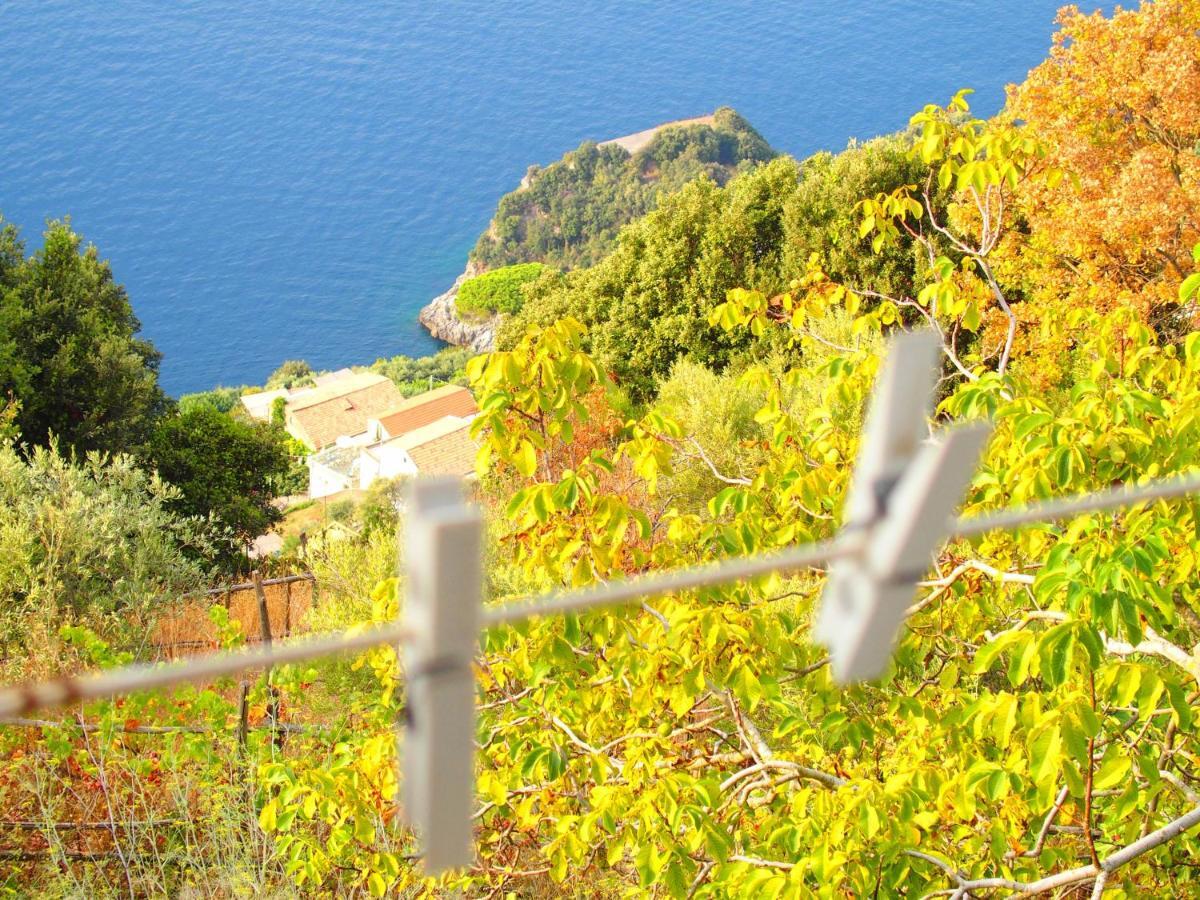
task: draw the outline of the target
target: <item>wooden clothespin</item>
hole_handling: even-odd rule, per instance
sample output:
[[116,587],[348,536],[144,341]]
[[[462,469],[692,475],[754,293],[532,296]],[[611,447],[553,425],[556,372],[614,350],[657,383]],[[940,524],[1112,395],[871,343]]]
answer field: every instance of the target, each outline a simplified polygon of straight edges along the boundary
[[476,720],[473,660],[478,643],[483,576],[482,559],[482,520],[478,511],[464,500],[462,481],[456,478],[418,479],[411,489],[405,526],[407,575],[405,616],[412,637],[405,650],[406,718],[403,753],[405,818],[422,838],[424,870],[429,874],[473,864],[474,761]]
[[834,680],[845,683],[878,677],[885,671],[917,583],[929,568],[931,554],[946,537],[946,523],[961,500],[992,427],[983,423],[954,427],[936,439],[930,439],[928,421],[934,405],[941,348],[939,337],[930,330],[905,333],[895,339],[875,389],[846,506],[843,531],[861,542],[856,553],[831,565],[814,636],[829,649]]

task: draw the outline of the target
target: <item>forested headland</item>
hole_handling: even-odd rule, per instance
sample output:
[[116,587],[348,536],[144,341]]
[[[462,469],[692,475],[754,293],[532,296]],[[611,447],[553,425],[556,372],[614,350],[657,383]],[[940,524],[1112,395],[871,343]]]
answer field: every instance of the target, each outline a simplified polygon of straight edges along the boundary
[[437,336],[458,344],[490,347],[491,329],[480,321],[517,312],[524,301],[523,285],[536,280],[538,276],[593,265],[610,253],[622,227],[654,209],[659,199],[702,177],[718,184],[778,155],[750,124],[735,111],[725,106],[702,119],[656,127],[647,140],[629,143],[639,135],[597,143],[590,140],[548,166],[531,166],[517,189],[501,197],[489,226],[471,250],[461,284],[423,309],[420,321]]
[[[810,629],[825,572],[814,570],[485,631],[476,660],[479,714],[474,867],[426,881],[400,807],[394,724],[403,713],[405,676],[394,648],[278,670],[249,685],[251,723],[239,732],[235,682],[88,704],[37,727],[0,727],[0,817],[10,822],[0,884],[17,894],[36,882],[62,895],[213,894],[735,897],[1193,896],[1197,893],[1200,724],[1200,499],[1193,496],[949,542],[930,562],[890,669],[876,682],[839,688]],[[631,195],[613,207],[635,212],[626,224],[594,218],[568,248],[532,228],[520,192],[500,205],[514,221],[475,249],[490,268],[541,263],[528,279],[496,279],[509,304],[494,353],[376,363],[414,385],[435,370],[470,383],[481,411],[471,430],[480,445],[473,496],[487,518],[486,603],[794,546],[835,534],[881,352],[898,329],[931,328],[942,344],[936,427],[986,417],[995,428],[961,510],[963,516],[1200,469],[1200,2],[1160,0],[1107,16],[1064,9],[1050,52],[989,119],[975,115],[967,90],[914,111],[908,130],[798,161],[754,143],[735,171],[712,171],[728,149],[696,150],[678,181],[657,185],[652,209]],[[266,496],[282,473],[269,427],[237,422],[217,394],[174,405],[155,388],[156,353],[138,337],[131,305],[95,252],[58,222],[32,255],[9,229],[0,250],[0,387],[8,398],[0,463],[0,587],[6,680],[141,658],[146,623],[221,560],[221,530],[243,523],[210,498]],[[318,631],[394,620],[403,596],[392,485],[375,497],[351,538],[309,551],[319,589],[308,627]],[[201,492],[211,434],[224,430],[263,453]],[[297,726],[284,740],[261,726],[272,702]],[[127,822],[78,840],[56,822]],[[228,647],[243,639],[219,607],[212,617]],[[578,150],[596,165],[631,166],[595,147]],[[193,729],[147,735],[147,724]],[[294,364],[279,379],[311,376]]]

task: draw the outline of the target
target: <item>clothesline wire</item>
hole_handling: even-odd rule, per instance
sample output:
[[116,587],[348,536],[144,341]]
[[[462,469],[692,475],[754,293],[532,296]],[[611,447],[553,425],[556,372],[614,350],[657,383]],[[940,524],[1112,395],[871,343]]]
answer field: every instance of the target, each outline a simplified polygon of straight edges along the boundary
[[[396,622],[368,629],[244,650],[219,653],[167,665],[136,664],[98,673],[62,678],[0,690],[0,720],[62,705],[231,675],[249,669],[299,662],[314,658],[410,641],[414,635],[404,624]],[[660,574],[610,582],[567,593],[553,593],[522,602],[483,609],[482,624],[487,627],[513,623],[533,617],[574,613],[601,607],[619,606],[654,596],[739,581],[776,572],[806,569],[860,553],[865,537],[860,533],[848,533],[836,538],[755,557],[741,557]],[[999,530],[1011,530],[1027,524],[1060,521],[1077,516],[1200,492],[1200,476],[1191,474],[1135,487],[1123,486],[1106,491],[1040,502],[1021,508],[952,521],[947,528],[951,538],[968,538]]]
[[1023,507],[957,520],[950,529],[951,536],[962,538],[973,537],[991,531],[1012,530],[1022,525],[1040,522],[1057,522],[1069,518],[1159,500],[1176,498],[1188,494],[1200,492],[1200,475],[1190,474],[1138,486],[1124,485],[1100,492],[1044,501]]
[[214,653],[182,662],[163,665],[137,664],[86,675],[65,677],[31,685],[20,685],[0,691],[0,719],[18,716],[37,710],[195,681],[204,681],[252,669],[297,662],[338,653],[366,650],[379,645],[402,643],[411,638],[408,628],[398,621],[362,631],[342,632],[328,637],[274,644],[253,649]]

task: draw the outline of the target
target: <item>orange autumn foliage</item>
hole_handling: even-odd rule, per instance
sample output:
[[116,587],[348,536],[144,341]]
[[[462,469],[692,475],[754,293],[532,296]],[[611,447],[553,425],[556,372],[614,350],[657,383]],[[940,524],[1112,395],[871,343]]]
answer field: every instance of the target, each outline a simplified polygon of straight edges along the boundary
[[1101,310],[1130,304],[1157,327],[1179,331],[1195,313],[1175,309],[1177,285],[1192,268],[1190,249],[1200,238],[1200,0],[1159,0],[1135,10],[1116,9],[1110,18],[1066,6],[1059,14],[1060,28],[1048,59],[1031,71],[1023,85],[1010,87],[1008,114],[1024,122],[1049,148],[1048,162],[1063,169],[1070,183],[1056,190],[1037,180],[1021,184],[1017,197],[1031,233],[1011,258],[1009,272],[1026,285],[1041,303],[1064,301]]

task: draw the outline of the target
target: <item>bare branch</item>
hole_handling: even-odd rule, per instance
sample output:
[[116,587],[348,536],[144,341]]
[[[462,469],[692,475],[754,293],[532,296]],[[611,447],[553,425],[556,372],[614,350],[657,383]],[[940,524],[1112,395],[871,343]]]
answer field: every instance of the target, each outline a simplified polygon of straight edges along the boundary
[[967,896],[972,891],[1001,888],[1006,888],[1020,895],[1033,896],[1080,884],[1099,881],[1101,893],[1109,875],[1141,856],[1167,843],[1200,823],[1200,805],[1146,836],[1107,856],[1098,865],[1090,864],[1054,874],[1032,882],[1023,882],[1002,878],[968,879],[943,860],[915,850],[904,850],[905,854],[934,863],[956,881],[958,889],[954,896]]
[[957,580],[968,571],[978,571],[988,575],[1004,583],[1015,583],[1033,585],[1034,576],[1013,572],[1004,572],[979,560],[969,560],[960,564],[951,572],[942,578],[923,582],[919,582],[918,586],[936,588],[932,592],[908,608],[906,615],[910,617],[923,610],[948,591]]

